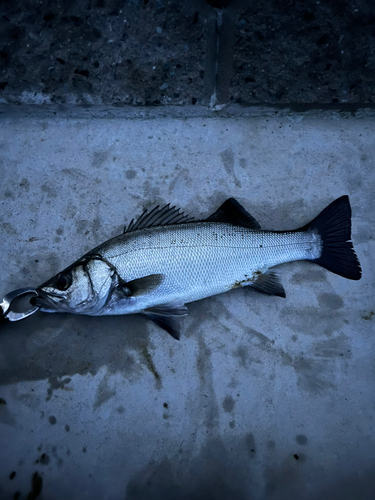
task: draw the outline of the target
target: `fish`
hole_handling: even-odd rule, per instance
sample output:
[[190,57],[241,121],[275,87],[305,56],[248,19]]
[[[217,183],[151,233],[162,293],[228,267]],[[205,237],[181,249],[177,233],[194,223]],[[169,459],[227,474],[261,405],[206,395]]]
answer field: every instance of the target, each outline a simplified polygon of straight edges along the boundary
[[180,338],[184,316],[188,313],[186,304],[241,287],[280,297],[286,297],[285,290],[274,267],[287,262],[304,260],[312,262],[342,277],[358,281],[363,273],[351,240],[351,209],[349,197],[345,195],[335,200],[308,224],[296,230],[278,231],[263,230],[253,216],[234,198],[227,199],[212,215],[202,220],[192,219],[178,208],[168,205],[144,211],[137,220],[133,219],[121,234],[103,243],[87,253],[65,269],[36,289],[38,295],[30,300],[32,304],[49,313],[64,312],[94,316],[135,314],[142,313],[176,339]]

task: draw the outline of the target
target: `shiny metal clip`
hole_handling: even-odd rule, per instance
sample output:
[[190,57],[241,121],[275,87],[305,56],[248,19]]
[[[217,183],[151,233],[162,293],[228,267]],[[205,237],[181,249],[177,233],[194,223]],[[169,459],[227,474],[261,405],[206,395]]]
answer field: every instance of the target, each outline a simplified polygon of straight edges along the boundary
[[11,310],[12,303],[15,299],[28,294],[33,294],[38,295],[38,293],[35,289],[31,288],[22,288],[13,291],[5,295],[2,302],[0,304],[2,315],[1,319],[7,319],[12,322],[19,321],[26,318],[36,312],[40,308],[30,304],[31,308],[24,312],[16,312]]

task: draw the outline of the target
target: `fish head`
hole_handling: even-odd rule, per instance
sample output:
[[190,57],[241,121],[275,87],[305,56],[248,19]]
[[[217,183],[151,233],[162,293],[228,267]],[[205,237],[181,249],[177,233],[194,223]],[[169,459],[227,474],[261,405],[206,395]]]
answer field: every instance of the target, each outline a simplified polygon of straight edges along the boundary
[[44,312],[64,312],[93,315],[100,313],[101,308],[105,305],[112,287],[114,272],[112,268],[105,262],[98,258],[87,257],[80,260],[56,275],[38,288],[37,287],[38,296],[32,299],[32,303],[37,306]]

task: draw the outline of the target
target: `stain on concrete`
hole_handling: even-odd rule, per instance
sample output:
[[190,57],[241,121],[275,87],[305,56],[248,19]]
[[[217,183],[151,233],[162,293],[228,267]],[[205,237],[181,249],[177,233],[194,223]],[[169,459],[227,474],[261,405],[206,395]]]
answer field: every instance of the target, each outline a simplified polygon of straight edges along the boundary
[[234,154],[233,150],[230,147],[220,153],[219,153],[226,171],[230,176],[234,176]]
[[313,358],[301,357],[294,358],[293,364],[297,377],[297,385],[300,389],[308,392],[313,395],[318,396],[330,390],[334,390],[336,387],[334,378],[332,373],[328,373],[324,362]]
[[302,271],[294,272],[289,281],[289,283],[294,284],[308,286],[309,283],[322,283],[327,282],[327,271],[322,270],[324,269],[314,268],[312,265],[310,270],[307,267]]
[[155,387],[159,389],[162,387],[162,383],[161,378],[156,368],[151,355],[146,345],[144,345],[141,351],[141,353],[143,357],[146,362],[146,364],[145,364],[147,368],[154,377],[155,381]]
[[5,399],[1,398],[0,399],[0,405],[6,405],[7,404]]
[[48,465],[50,462],[50,460],[49,456],[45,453],[43,453],[40,457],[40,458],[36,460],[36,463],[40,463],[42,465]]
[[[306,199],[300,198],[290,202],[270,202],[266,200],[256,206],[253,212],[250,205],[248,211],[260,222],[263,229],[272,230],[293,230],[309,222],[313,217],[311,212],[311,206],[306,204]],[[308,270],[316,268],[312,263],[301,263],[299,268]],[[319,209],[318,209],[315,215],[319,214]]]
[[116,395],[116,390],[108,385],[109,377],[108,373],[106,373],[103,377],[99,383],[96,394],[96,399],[94,405],[94,409],[98,408],[103,404],[112,398]]
[[11,413],[6,404],[7,403],[4,403],[0,405],[0,423],[7,425],[14,428],[15,429],[19,428],[18,427],[15,416]]
[[374,317],[374,311],[369,311],[369,313],[368,314],[364,314],[362,317],[364,320],[369,321],[373,319]]
[[[160,189],[156,184],[155,186],[155,182],[152,182],[148,179],[144,181],[143,185],[143,189],[145,194],[145,199],[147,195],[147,197],[152,199],[153,201],[154,206],[158,204],[161,205],[165,205],[164,199],[160,198],[159,199],[160,193]],[[170,186],[169,188],[169,192],[170,190]]]
[[67,423],[64,428],[66,432],[70,432],[70,427]]
[[[112,317],[91,317],[63,314],[56,315],[37,313],[27,319],[27,331],[21,322],[2,325],[2,333],[0,337],[0,350],[8,361],[7,367],[0,370],[0,384],[5,385],[22,381],[49,379],[50,384],[47,399],[50,399],[55,390],[66,388],[69,378],[76,374],[84,375],[88,373],[95,375],[104,365],[110,374],[118,372],[131,381],[142,376],[144,366],[147,367],[147,361],[143,355],[144,346],[148,344],[151,328],[148,328],[146,321],[141,315]],[[56,265],[54,270],[46,273],[46,278],[56,273],[62,266]],[[36,337],[46,339],[46,343],[35,342]],[[53,337],[49,332],[54,332]]]
[[300,445],[306,445],[308,441],[308,439],[305,435],[301,434],[300,434],[296,436],[296,442]]
[[1,225],[1,226],[5,231],[8,235],[13,236],[17,234],[17,232],[15,228],[9,223],[7,222],[3,222]]
[[95,169],[99,168],[104,164],[107,159],[109,155],[109,152],[107,151],[97,151],[99,152],[94,152],[93,155],[92,165]]
[[200,390],[197,396],[200,408],[204,409],[205,414],[203,418],[203,425],[205,425],[208,433],[212,433],[218,423],[219,415],[219,408],[214,388],[213,379],[212,352],[203,339],[201,329],[202,325],[197,325],[197,329],[195,329],[195,334],[197,335],[198,351],[196,359],[196,367],[200,383]]
[[81,233],[85,234],[89,226],[90,222],[89,220],[85,219],[79,219],[81,220],[77,220],[75,224],[76,224],[77,233]]
[[[244,333],[249,340],[249,344],[251,347],[252,353],[254,353],[255,348],[267,353],[271,356],[277,358],[283,365],[292,365],[293,359],[291,356],[282,349],[275,346],[275,340],[268,337],[264,334],[246,325],[241,321],[232,313],[228,309],[222,302],[218,307],[218,313],[225,317],[226,320],[235,325]],[[262,357],[264,356],[257,356],[252,354],[251,361],[259,364],[263,364]]]
[[248,465],[238,458],[243,450],[243,444],[237,443],[233,445],[234,451],[227,451],[227,448],[219,438],[215,438],[208,441],[202,448],[198,456],[190,462],[188,467],[184,466],[182,471],[179,462],[165,458],[158,463],[151,463],[131,477],[126,489],[125,500],[139,500],[143,499],[152,500],[227,500],[231,499],[242,500],[247,500],[252,497],[251,478],[249,478],[250,470]]
[[51,425],[55,425],[57,421],[56,417],[52,415],[52,416],[49,417],[49,422]]
[[43,480],[41,475],[40,475],[37,470],[32,476],[31,481],[31,490],[27,498],[29,500],[36,500],[39,496],[41,493],[43,484]]
[[61,380],[60,381],[58,377],[51,376],[48,380],[49,386],[50,386],[47,390],[47,396],[46,401],[49,401],[54,393],[54,391],[61,389],[62,390],[68,390],[67,385],[71,382],[71,378],[67,377]]
[[[298,332],[307,334],[316,332],[315,337],[320,333],[318,329],[321,324],[323,333],[330,336],[315,341],[308,355],[293,356],[275,345],[275,341],[263,334],[245,325],[221,303],[219,307],[220,312],[231,324],[239,327],[248,337],[252,347],[252,353],[256,348],[271,358],[286,366],[292,366],[297,376],[297,386],[313,395],[318,395],[336,388],[335,381],[336,359],[338,358],[345,364],[351,356],[350,348],[347,337],[342,334],[333,336],[335,330],[339,329],[338,324],[342,325],[342,316],[336,311],[323,312],[321,308],[318,315],[316,308],[308,308],[308,313],[299,312],[293,309],[284,308],[280,313],[281,318],[285,316],[285,320],[291,329],[299,325],[308,324],[306,328],[299,327]],[[288,322],[289,318],[293,320]]]
[[4,192],[4,196],[5,198],[15,200],[15,196],[13,192],[8,189]]
[[233,354],[237,357],[238,357],[240,362],[240,366],[244,367],[245,369],[248,365],[248,361],[249,357],[248,349],[243,345],[241,345],[235,350]]
[[134,170],[130,169],[126,171],[125,170],[125,175],[126,179],[131,180],[135,178],[137,174],[138,173]]
[[245,437],[245,444],[249,459],[250,458],[251,459],[255,458],[256,451],[256,447],[255,440],[253,433],[248,433]]
[[41,187],[41,190],[47,194],[49,198],[56,198],[57,196],[57,191],[52,187],[47,184],[43,184]]
[[341,334],[334,337],[331,337],[326,339],[322,339],[315,341],[312,347],[312,353],[316,359],[322,358],[334,360],[336,358],[340,358],[344,361],[350,359],[352,356],[349,339],[345,334]]
[[29,192],[30,188],[30,184],[27,178],[23,178],[19,184],[20,187],[24,189],[25,189],[26,192]]
[[297,496],[302,496],[302,492],[306,488],[301,489],[301,486],[298,481],[299,477],[299,465],[292,454],[280,462],[277,467],[272,467],[270,466],[266,467],[264,474],[265,486],[265,498],[272,498],[272,496],[279,496],[279,498],[285,498],[287,493],[292,494],[296,491]]
[[296,308],[292,306],[285,306],[280,312],[280,320],[284,322],[287,327],[297,334],[310,335],[317,337],[320,335],[329,336],[342,328],[344,320],[343,314],[337,310],[329,310],[326,308],[321,308],[310,306]]
[[232,430],[235,426],[235,421],[231,421],[229,424],[229,426]]
[[207,372],[211,367],[210,363],[211,359],[211,351],[200,337],[198,341],[199,350],[198,355],[196,359],[196,366],[199,378],[202,385],[206,385],[207,381],[207,377],[208,373]]
[[233,149],[230,147],[220,153],[219,154],[221,158],[225,170],[230,177],[232,179],[233,179],[237,187],[241,188],[242,187],[241,183],[236,176],[235,171],[234,154]]
[[321,293],[318,298],[318,302],[320,307],[329,309],[334,310],[339,309],[343,307],[344,303],[342,299],[339,295],[331,293]]
[[235,404],[235,402],[233,398],[229,395],[230,396],[226,396],[222,404],[222,406],[225,412],[229,413],[233,411]]
[[244,169],[246,169],[247,165],[247,160],[244,158],[240,158],[239,161],[240,167]]
[[[357,175],[353,175],[353,174],[350,170],[350,173],[346,176],[347,178],[347,185],[351,187],[350,188],[352,193],[360,190],[363,191],[363,181],[362,176]],[[363,177],[367,176],[365,174]]]
[[69,168],[65,168],[61,170],[62,173],[72,178],[73,180],[81,182],[85,179],[85,174],[79,170],[77,169]]
[[101,220],[97,217],[95,218],[94,218],[91,224],[91,229],[93,234],[97,234],[102,228],[102,224]]

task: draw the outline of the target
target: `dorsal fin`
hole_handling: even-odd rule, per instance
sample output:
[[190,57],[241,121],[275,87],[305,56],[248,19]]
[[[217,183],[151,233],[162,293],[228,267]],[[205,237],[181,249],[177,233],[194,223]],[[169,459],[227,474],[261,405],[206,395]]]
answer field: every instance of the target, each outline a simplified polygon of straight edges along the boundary
[[148,212],[147,208],[135,223],[134,219],[130,222],[129,226],[124,228],[124,233],[132,232],[138,229],[142,229],[152,227],[192,222],[194,219],[186,215],[174,206],[172,208],[169,204],[161,208],[157,205],[152,211]]
[[216,212],[206,219],[207,222],[221,222],[230,223],[239,226],[244,226],[255,230],[259,230],[261,226],[259,224],[242,206],[240,203],[233,198],[228,198],[219,208]]

